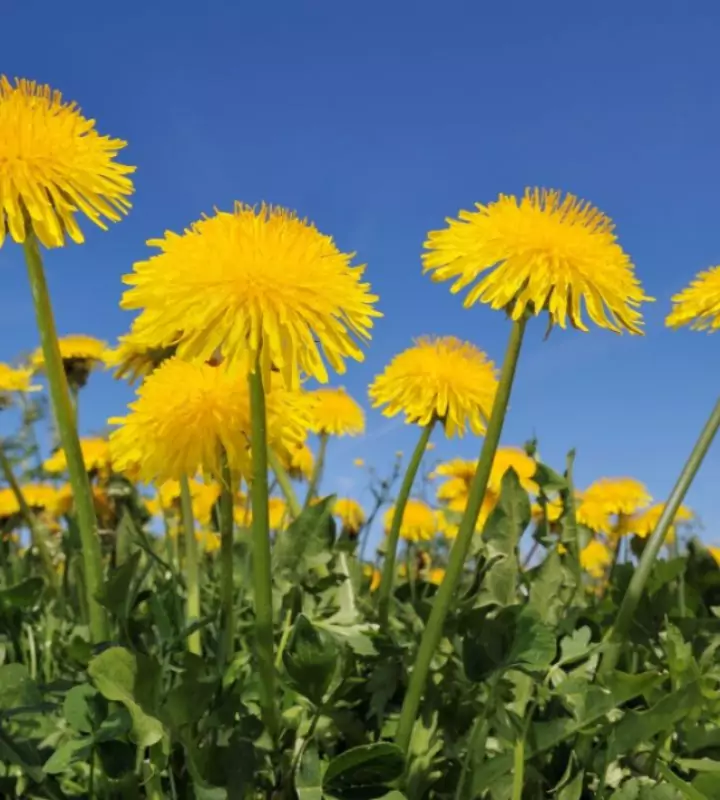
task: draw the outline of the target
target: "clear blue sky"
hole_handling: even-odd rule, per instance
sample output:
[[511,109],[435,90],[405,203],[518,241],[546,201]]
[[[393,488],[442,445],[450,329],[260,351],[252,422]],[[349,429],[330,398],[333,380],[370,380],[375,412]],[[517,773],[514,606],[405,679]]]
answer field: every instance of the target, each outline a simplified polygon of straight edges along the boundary
[[[459,299],[421,274],[420,255],[425,233],[473,202],[539,185],[573,191],[610,213],[648,291],[658,301],[646,311],[646,338],[559,331],[543,342],[544,321],[531,326],[503,440],[510,445],[537,434],[545,461],[561,467],[568,448],[577,447],[577,476],[580,486],[601,475],[632,475],[646,481],[655,497],[663,500],[717,396],[718,337],[663,329],[669,298],[699,270],[720,261],[719,65],[716,48],[720,9],[716,2],[497,3],[473,2],[208,2],[130,0],[119,5],[78,0],[72,3],[8,0],[3,4],[2,71],[50,83],[78,102],[102,131],[129,141],[124,160],[138,166],[133,212],[107,233],[86,226],[88,243],[47,254],[47,266],[60,332],[86,332],[111,340],[126,330],[131,317],[118,309],[122,274],[147,254],[146,239],[181,228],[215,206],[263,200],[295,208],[363,260],[384,312],[363,365],[352,365],[342,382],[364,402],[366,384],[391,356],[424,333],[453,334],[472,340],[499,362],[508,326],[501,314],[482,308],[463,310]],[[415,432],[372,413],[365,439],[337,442],[330,456],[330,488],[359,493],[363,476],[350,462],[359,456],[380,465],[414,444]],[[19,249],[8,244],[0,252],[3,281],[0,359],[36,346],[30,296]],[[83,397],[84,431],[100,428],[108,416],[122,412],[131,393],[104,375],[93,378]],[[720,447],[714,447],[688,500],[708,523],[707,540],[718,541]],[[439,456],[476,455],[478,441],[445,442],[435,436]]]

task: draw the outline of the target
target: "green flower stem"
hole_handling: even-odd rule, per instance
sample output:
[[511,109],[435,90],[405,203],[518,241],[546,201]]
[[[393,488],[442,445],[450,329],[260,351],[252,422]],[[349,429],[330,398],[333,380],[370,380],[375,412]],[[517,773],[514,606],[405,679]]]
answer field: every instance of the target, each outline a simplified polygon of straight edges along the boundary
[[[187,476],[183,476],[180,480],[180,494],[182,523],[185,545],[185,556],[186,606],[186,625],[188,626],[200,619],[200,600],[198,554],[191,494]],[[190,653],[197,655],[202,655],[200,631],[195,629],[187,638],[187,646]]]
[[666,503],[655,529],[649,539],[630,582],[619,609],[615,623],[610,633],[608,645],[598,671],[598,677],[603,677],[615,670],[624,642],[627,637],[639,603],[656,559],[664,543],[668,531],[687,492],[699,469],[720,425],[720,400],[718,400],[690,454]]
[[252,480],[251,485],[252,517],[253,569],[257,668],[260,679],[261,702],[266,726],[272,738],[276,740],[279,730],[275,691],[275,682],[272,583],[272,566],[269,520],[268,459],[265,396],[259,360],[253,372],[248,375],[251,413]]
[[222,650],[223,662],[227,664],[232,660],[234,648],[235,620],[234,611],[234,563],[233,540],[234,527],[233,510],[233,479],[226,453],[223,453],[222,460],[220,507],[221,561],[221,601],[223,624],[223,645]]
[[285,498],[290,514],[293,518],[297,518],[302,511],[302,507],[293,488],[291,480],[287,472],[282,465],[275,452],[270,449],[268,452],[268,462],[276,478],[276,480]]
[[45,536],[45,532],[38,523],[37,519],[27,503],[13,471],[12,466],[5,452],[2,442],[0,442],[0,468],[17,501],[22,516],[30,532],[32,545],[37,550],[48,580],[48,584],[54,594],[60,591],[59,577],[54,568],[52,558]]
[[30,231],[24,244],[24,250],[52,404],[63,448],[66,456],[82,550],[85,578],[85,585],[91,637],[96,644],[109,638],[108,620],[105,611],[95,598],[103,582],[103,567],[92,493],[80,446],[75,417],[59,347],[56,329],[39,247],[34,233]]
[[317,456],[311,478],[308,487],[304,508],[308,508],[316,495],[322,478],[328,442],[329,438],[328,434],[323,432],[319,436],[319,444]]
[[468,502],[449,556],[445,576],[437,592],[420,644],[401,711],[395,741],[403,750],[407,752],[434,654],[442,636],[444,622],[453,600],[474,535],[476,523],[487,488],[494,458],[500,439],[520,352],[527,320],[524,316],[513,323],[502,368],[499,382],[477,467],[469,492]]
[[396,501],[390,529],[385,542],[385,553],[380,585],[378,593],[379,625],[386,629],[389,621],[389,613],[396,571],[396,561],[401,525],[406,506],[419,468],[437,419],[434,417],[421,431],[420,437],[414,450],[400,488]]

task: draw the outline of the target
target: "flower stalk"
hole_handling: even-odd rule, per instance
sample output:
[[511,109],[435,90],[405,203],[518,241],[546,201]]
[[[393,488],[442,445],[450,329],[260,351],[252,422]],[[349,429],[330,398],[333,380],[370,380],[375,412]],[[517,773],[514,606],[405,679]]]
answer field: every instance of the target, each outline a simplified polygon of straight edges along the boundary
[[327,449],[329,437],[327,433],[324,432],[319,434],[319,444],[317,456],[314,466],[313,471],[308,487],[304,508],[308,508],[317,494],[322,477]]
[[223,641],[222,652],[222,661],[227,664],[232,660],[234,648],[235,618],[234,611],[234,563],[233,540],[234,527],[233,510],[233,479],[226,452],[222,454],[222,460],[220,506],[221,562],[221,596]]
[[[182,524],[185,543],[185,555],[186,607],[186,624],[188,627],[200,619],[200,599],[198,553],[197,542],[195,538],[195,528],[191,494],[187,476],[183,476],[180,480],[180,495]],[[200,630],[194,630],[187,638],[187,646],[190,653],[200,656],[202,652]]]
[[89,615],[90,634],[94,643],[99,643],[108,639],[109,633],[108,621],[105,611],[96,598],[103,580],[103,567],[92,493],[79,442],[75,412],[71,400],[59,346],[53,313],[37,238],[33,233],[28,220],[28,232],[24,245],[24,251],[51,398],[61,442],[66,455],[69,477],[73,493],[75,510],[81,543],[85,578],[84,582]]
[[444,622],[452,603],[472,541],[476,523],[488,485],[493,461],[500,439],[528,317],[524,315],[518,320],[513,322],[497,389],[477,467],[470,489],[466,508],[459,526],[458,534],[451,549],[445,575],[436,595],[420,644],[401,712],[395,739],[396,743],[407,753],[434,653],[441,639]]
[[269,449],[268,452],[268,461],[271,469],[275,476],[278,485],[286,501],[288,509],[293,520],[298,517],[302,511],[302,508],[292,485],[290,477],[278,458],[276,453]]
[[265,394],[259,357],[252,372],[248,375],[251,413],[252,479],[251,483],[254,602],[255,608],[255,640],[258,671],[260,678],[261,703],[266,726],[274,740],[279,732],[275,692],[274,641],[272,591],[272,570],[269,516],[267,428]]
[[689,488],[699,469],[720,425],[720,400],[718,400],[698,438],[673,488],[655,528],[649,539],[631,579],[622,601],[613,627],[608,638],[608,645],[598,670],[598,677],[603,677],[611,673],[616,667],[624,643],[628,635],[639,603],[652,570],[654,563],[664,544],[668,532]]
[[396,502],[390,529],[386,539],[384,560],[378,599],[379,621],[381,627],[386,630],[389,620],[389,612],[396,570],[396,560],[401,526],[406,506],[416,477],[437,419],[433,418],[429,423],[422,428],[420,436],[412,455],[402,482]]

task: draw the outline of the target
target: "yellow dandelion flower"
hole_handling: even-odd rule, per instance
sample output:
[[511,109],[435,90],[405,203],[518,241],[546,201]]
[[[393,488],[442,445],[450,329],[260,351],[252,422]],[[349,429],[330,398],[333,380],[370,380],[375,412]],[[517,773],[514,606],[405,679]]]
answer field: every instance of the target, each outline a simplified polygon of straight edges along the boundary
[[293,480],[308,480],[312,477],[314,466],[314,456],[312,451],[306,443],[302,442],[278,454],[282,465]]
[[[85,466],[88,472],[96,471],[104,474],[110,471],[112,464],[109,442],[99,437],[84,437],[79,440]],[[53,474],[59,474],[67,471],[67,459],[63,449],[59,449],[43,463],[44,470]]]
[[617,242],[612,221],[596,208],[572,195],[553,190],[527,189],[523,197],[501,195],[494,203],[476,205],[476,211],[460,211],[458,219],[448,219],[448,228],[429,233],[423,257],[424,272],[431,272],[433,281],[454,281],[451,291],[455,294],[473,284],[465,300],[466,308],[482,301],[495,309],[507,309],[515,321],[527,312],[537,315],[547,309],[551,324],[565,328],[568,318],[573,327],[586,331],[581,304],[595,325],[618,332],[641,333],[642,317],[638,309],[641,303],[649,300],[635,276],[632,261]]
[[346,391],[343,387],[337,388],[321,388],[307,393],[314,403],[310,429],[313,433],[333,436],[355,436],[363,434],[365,429],[365,423],[364,412],[360,406]]
[[32,369],[26,368],[14,368],[5,363],[0,363],[0,393],[23,392],[33,392],[41,390],[41,387],[32,384],[32,377],[33,373]]
[[612,527],[609,513],[605,505],[598,502],[589,501],[580,497],[576,506],[576,519],[579,524],[583,525],[592,531],[598,533],[610,534]]
[[[269,528],[273,531],[281,531],[286,528],[290,520],[289,511],[286,503],[284,499],[277,497],[270,497],[268,502],[269,504]],[[251,507],[243,506],[235,506],[234,511],[235,521],[240,527],[249,528],[252,526],[253,516]]]
[[[438,512],[438,530],[446,539],[453,540],[457,537],[459,530],[459,521],[465,511],[468,500],[468,494],[457,496],[449,501],[445,507],[445,511],[449,512],[453,517],[449,517],[442,511]],[[488,490],[485,494],[475,526],[475,533],[482,533],[486,522],[497,504],[498,496],[493,492]]]
[[53,510],[57,501],[57,489],[51,485],[31,483],[21,487],[23,496],[28,506],[34,509],[44,509]]
[[[645,510],[629,518],[626,525],[629,533],[632,533],[641,538],[647,538],[654,530],[666,505],[661,503],[656,504]],[[675,527],[676,523],[685,523],[691,521],[694,515],[690,509],[685,506],[680,506],[676,514],[668,532],[668,537],[674,537]]]
[[129,176],[135,168],[116,163],[115,156],[127,145],[124,141],[100,135],[95,128],[95,121],[84,118],[76,104],[63,101],[61,93],[27,80],[16,80],[14,85],[4,76],[0,76],[0,248],[8,230],[14,242],[23,243],[28,235],[27,219],[40,241],[47,247],[63,246],[66,232],[73,241],[80,243],[85,240],[74,216],[78,210],[103,229],[107,227],[104,220],[119,221],[131,206],[127,198],[134,190]]
[[491,490],[499,494],[503,477],[508,470],[512,468],[516,473],[522,487],[528,492],[536,493],[540,490],[533,478],[537,469],[536,461],[519,448],[509,447],[499,447],[495,455],[488,484]]
[[[146,481],[175,479],[205,471],[219,475],[221,447],[226,451],[231,467],[243,474],[248,474],[250,467],[249,451],[250,407],[247,383],[244,375],[221,366],[185,362],[174,356],[162,364],[139,387],[136,400],[129,405],[130,412],[125,418],[111,418],[110,423],[120,426],[110,436],[113,455],[119,469],[129,462],[139,463],[141,478]],[[267,394],[267,426],[269,447],[281,449],[304,439],[312,405],[302,393],[279,390]]]
[[343,530],[347,532],[349,536],[357,536],[365,521],[365,514],[361,506],[356,500],[349,498],[337,498],[334,505],[333,510],[334,514],[340,519]]
[[720,546],[708,546],[707,549],[709,553],[715,561],[720,568]]
[[442,420],[447,436],[464,435],[467,428],[477,435],[484,434],[497,388],[496,368],[483,352],[471,344],[453,337],[425,338],[417,339],[414,346],[394,357],[382,373],[376,377],[368,391],[374,408],[385,406],[382,413],[389,418],[403,412],[407,423],[425,426],[434,418]]
[[221,544],[221,537],[216,532],[207,530],[203,530],[195,532],[195,539],[206,554],[210,555],[220,550]]
[[369,564],[365,564],[363,567],[363,575],[370,580],[369,588],[370,592],[376,591],[380,585],[382,576],[380,571]]
[[[84,386],[91,371],[95,368],[104,364],[107,358],[108,348],[106,343],[91,336],[73,334],[59,338],[58,342],[61,356],[66,374],[70,383],[80,387]],[[32,355],[30,361],[32,368],[36,371],[43,371],[45,367],[45,362],[42,348],[38,348]]]
[[360,458],[356,458],[353,462],[354,466],[359,468],[364,467],[365,463],[364,459]]
[[649,504],[653,500],[647,488],[643,483],[635,479],[626,477],[617,478],[603,478],[596,481],[589,486],[582,495],[583,502],[601,506],[607,514],[616,514],[629,515],[637,512]]
[[0,491],[0,520],[5,521],[11,517],[20,513],[19,506],[12,490],[8,488],[2,488]]
[[[219,498],[221,492],[220,487],[217,483],[207,483],[191,478],[188,482],[194,515],[195,519],[203,525],[209,525],[212,517],[212,510]],[[158,487],[158,493],[157,504],[152,508],[157,510],[157,516],[162,516],[162,508],[166,511],[180,511],[180,481],[171,479],[164,482]]]
[[672,297],[673,308],[666,320],[667,326],[674,328],[688,325],[694,330],[708,330],[712,332],[720,328],[720,266],[714,266],[707,270],[699,273],[687,288]]
[[435,567],[426,571],[424,576],[427,581],[432,584],[437,585],[441,584],[445,576],[445,568]]
[[161,363],[174,355],[176,350],[175,345],[150,344],[142,340],[132,331],[128,334],[119,338],[117,347],[106,352],[105,361],[107,367],[114,369],[114,377],[119,380],[126,379],[132,384],[152,373]]
[[[432,508],[421,500],[410,498],[405,507],[399,533],[401,538],[412,542],[432,540],[437,532],[437,522],[435,513]],[[395,507],[393,506],[386,513],[384,519],[384,526],[387,534],[392,524]]]
[[[111,500],[103,488],[93,485],[92,492],[96,516],[101,527],[113,527],[114,511]],[[57,488],[54,502],[52,508],[47,508],[54,517],[63,517],[73,513],[74,505],[74,498],[72,488],[68,483]]]
[[177,343],[180,357],[208,361],[216,352],[244,373],[253,370],[259,356],[266,377],[274,364],[288,387],[299,389],[300,371],[324,383],[328,379],[324,358],[338,374],[345,371],[345,358],[364,359],[358,342],[369,339],[373,318],[379,316],[369,284],[362,282],[364,266],[350,266],[353,255],[341,252],[330,237],[320,233],[313,225],[284,209],[265,206],[256,209],[237,203],[232,213],[218,212],[195,223],[181,235],[170,233],[149,243],[161,252],[134,266],[134,272],[123,279],[131,288],[123,295],[122,308],[143,310],[135,325],[137,332],[152,341]]
[[588,572],[592,577],[597,579],[602,578],[611,563],[613,558],[611,550],[604,544],[597,540],[592,540],[580,551],[580,560],[582,568]]
[[562,501],[559,497],[547,499],[544,510],[539,503],[532,503],[531,510],[532,517],[535,522],[539,522],[545,519],[552,525],[560,520],[564,510]]

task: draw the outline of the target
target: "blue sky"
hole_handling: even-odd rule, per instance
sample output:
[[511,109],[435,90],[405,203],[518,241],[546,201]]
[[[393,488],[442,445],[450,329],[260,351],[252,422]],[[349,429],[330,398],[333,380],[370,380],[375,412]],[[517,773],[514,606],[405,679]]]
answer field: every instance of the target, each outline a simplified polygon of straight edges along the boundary
[[[718,130],[720,126],[717,43],[720,9],[715,2],[606,2],[600,6],[569,2],[312,2],[209,2],[44,3],[7,1],[4,5],[0,71],[49,83],[77,101],[103,132],[129,140],[124,160],[138,166],[132,215],[106,233],[86,225],[87,244],[48,253],[46,263],[60,333],[83,332],[111,340],[126,330],[131,317],[118,309],[122,275],[149,252],[144,241],[169,229],[177,231],[214,207],[263,200],[297,209],[364,262],[383,311],[364,364],[352,365],[340,382],[364,402],[367,382],[418,334],[452,334],[472,340],[499,362],[508,328],[502,315],[485,308],[463,310],[459,299],[421,274],[420,255],[425,233],[462,208],[534,185],[560,188],[588,199],[612,216],[648,293],[658,300],[646,310],[647,337],[557,331],[545,342],[543,319],[530,326],[503,441],[515,445],[536,434],[544,460],[560,468],[569,447],[577,448],[577,482],[581,486],[601,475],[633,475],[645,481],[656,499],[664,499],[717,396],[718,337],[663,328],[670,297],[700,270],[720,261]],[[417,432],[370,412],[364,439],[340,441],[331,449],[327,488],[359,494],[364,481],[352,458],[389,466],[395,450],[411,450]],[[20,250],[8,244],[0,252],[3,281],[0,360],[36,347],[31,301]],[[131,392],[102,375],[93,378],[82,402],[84,432],[99,429],[108,416],[122,413]],[[720,450],[713,448],[688,499],[708,524],[707,540],[720,542],[718,492]],[[438,456],[476,456],[478,440],[447,442],[435,435]]]

